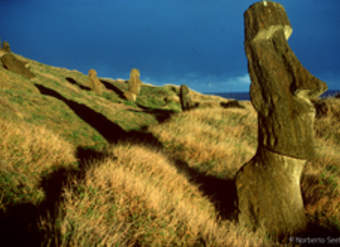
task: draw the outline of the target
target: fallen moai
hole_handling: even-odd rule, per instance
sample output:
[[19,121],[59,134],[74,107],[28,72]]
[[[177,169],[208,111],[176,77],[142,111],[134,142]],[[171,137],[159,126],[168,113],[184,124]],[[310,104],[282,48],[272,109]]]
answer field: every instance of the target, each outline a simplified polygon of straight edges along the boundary
[[4,67],[8,70],[21,75],[29,79],[30,79],[36,76],[28,69],[27,63],[23,62],[18,59],[11,53],[7,53],[1,57],[1,61]]

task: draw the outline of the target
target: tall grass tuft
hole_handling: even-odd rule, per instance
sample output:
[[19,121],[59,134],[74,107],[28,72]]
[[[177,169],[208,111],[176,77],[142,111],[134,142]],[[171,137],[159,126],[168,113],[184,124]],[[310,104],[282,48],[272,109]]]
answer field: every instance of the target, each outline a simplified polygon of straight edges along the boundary
[[256,112],[253,110],[249,111],[245,111],[241,109],[225,109],[224,108],[200,108],[178,114],[172,117],[171,121],[168,121],[160,125],[150,127],[149,130],[161,141],[172,156],[183,161],[193,168],[205,173],[219,177],[226,177],[231,178],[244,162],[248,161],[256,151],[257,141],[256,125],[257,123]]
[[0,118],[0,201],[0,210],[6,211],[6,207],[21,203],[28,203],[38,204],[44,197],[44,192],[39,186],[41,179],[49,173],[59,168],[68,166],[75,162],[74,150],[73,146],[65,141],[57,135],[50,131],[45,127],[40,127],[23,123],[10,122]]

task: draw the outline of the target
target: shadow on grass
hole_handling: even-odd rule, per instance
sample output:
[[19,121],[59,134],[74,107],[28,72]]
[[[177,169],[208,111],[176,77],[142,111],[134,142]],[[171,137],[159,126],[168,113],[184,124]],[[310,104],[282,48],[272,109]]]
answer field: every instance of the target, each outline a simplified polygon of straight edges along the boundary
[[106,139],[108,143],[116,143],[119,141],[130,141],[134,143],[138,143],[143,144],[147,143],[149,145],[156,146],[161,148],[163,146],[153,134],[145,131],[125,131],[123,128],[109,120],[103,115],[95,111],[83,104],[78,103],[74,101],[67,99],[57,92],[51,89],[41,85],[35,83],[35,86],[39,89],[40,93],[46,95],[57,98],[62,101],[80,117],[84,121],[95,129]]
[[5,212],[0,212],[0,219],[1,245],[4,244],[3,246],[40,246],[41,240],[41,233],[36,225],[36,221],[39,217],[40,213],[39,207],[36,206],[30,203],[24,203],[16,205],[7,207]]
[[101,79],[100,78],[100,82],[106,87],[104,88],[114,91],[121,99],[125,99],[124,92],[119,88],[113,85],[113,84]]
[[[60,233],[53,231],[49,232],[40,230],[37,223],[43,217],[50,216],[50,224],[55,226],[59,208],[62,201],[62,193],[70,178],[81,181],[89,168],[107,157],[106,153],[83,147],[78,147],[76,155],[78,162],[78,168],[61,168],[43,177],[40,185],[45,193],[45,199],[38,205],[34,205],[30,203],[22,203],[7,207],[5,212],[0,212],[0,231],[2,235],[1,243],[9,242],[13,246],[38,246],[50,239],[56,239],[60,238]],[[109,143],[114,143],[118,141],[130,141],[134,143],[138,142],[162,148],[162,144],[150,133],[139,131],[126,131],[118,125],[113,123],[101,114],[96,112],[85,105],[67,99],[54,90],[45,87],[41,85],[35,84],[42,94],[57,98],[62,101],[67,105],[81,118],[94,128],[98,130]],[[193,182],[197,184],[202,192],[214,203],[215,207],[220,214],[222,218],[233,220],[237,217],[237,198],[235,184],[233,179],[220,179],[200,172],[192,168],[186,163],[175,158],[171,158],[174,162],[178,170],[183,171],[189,178]],[[298,236],[315,237],[340,237],[339,229],[333,228],[325,228],[311,223],[305,231],[298,234]],[[55,245],[51,242],[50,246]]]
[[176,166],[178,170],[184,172],[189,178],[193,182],[198,185],[199,188],[203,194],[209,198],[214,205],[217,211],[223,219],[236,220],[238,212],[237,207],[237,199],[235,183],[233,179],[222,179],[202,173],[193,168],[189,167],[188,164],[183,161],[174,159],[174,161]]
[[103,152],[99,152],[85,147],[77,147],[76,155],[78,162],[78,167],[68,168],[60,168],[42,177],[39,187],[43,189],[45,196],[43,201],[37,205],[30,203],[20,203],[16,205],[8,206],[7,205],[5,213],[0,211],[0,222],[1,244],[8,243],[6,246],[57,246],[57,243],[61,236],[58,228],[48,228],[41,229],[39,223],[41,219],[45,219],[48,223],[49,226],[57,226],[57,218],[63,216],[60,205],[63,199],[62,196],[63,190],[68,184],[71,178],[79,181],[83,180],[86,171],[101,160],[106,158],[107,154]]
[[137,104],[138,107],[142,109],[142,111],[137,110],[133,110],[129,109],[128,111],[139,112],[141,112],[154,115],[158,122],[161,123],[162,123],[170,119],[171,115],[175,114],[176,112],[176,111],[164,109],[155,109],[149,108],[139,104]]
[[84,90],[89,91],[91,90],[90,87],[84,86],[81,84],[77,82],[77,81],[70,77],[66,77],[65,79],[70,83],[73,85],[75,85],[81,89]]
[[239,101],[235,100],[232,100],[228,102],[220,102],[220,106],[224,108],[236,108],[245,109],[245,107],[240,104]]

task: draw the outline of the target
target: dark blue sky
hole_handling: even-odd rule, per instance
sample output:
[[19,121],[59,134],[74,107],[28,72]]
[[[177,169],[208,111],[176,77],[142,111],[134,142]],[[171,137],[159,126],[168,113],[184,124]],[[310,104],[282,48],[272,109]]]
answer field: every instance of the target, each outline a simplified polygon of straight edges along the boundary
[[[243,12],[255,1],[249,0],[127,0],[0,0],[0,39],[9,41],[13,51],[24,56],[50,65],[75,69],[87,74],[90,68],[96,69],[100,77],[128,78],[130,69],[135,67],[140,70],[143,81],[158,85],[169,83],[176,84],[185,83],[195,90],[202,92],[249,91],[249,80],[243,44],[244,40]],[[313,74],[326,82],[330,89],[340,89],[340,31],[339,0],[278,0],[285,7],[293,27],[293,34],[288,42],[304,66]]]

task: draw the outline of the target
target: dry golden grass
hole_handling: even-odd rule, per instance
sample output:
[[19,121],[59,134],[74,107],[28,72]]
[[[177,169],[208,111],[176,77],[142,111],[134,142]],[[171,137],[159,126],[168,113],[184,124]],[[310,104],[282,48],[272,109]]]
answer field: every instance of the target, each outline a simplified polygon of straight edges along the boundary
[[179,114],[170,121],[163,124],[150,127],[149,130],[160,139],[161,142],[165,144],[167,150],[176,158],[186,162],[190,166],[195,168],[210,175],[232,177],[242,164],[251,158],[255,152],[257,143],[256,136],[257,135],[256,126],[257,121],[255,111],[249,111],[241,109],[205,108],[200,108],[188,112]]
[[1,196],[0,209],[4,210],[7,203],[17,202],[26,200],[35,203],[39,202],[43,197],[43,192],[38,186],[42,176],[60,167],[72,164],[76,161],[74,154],[74,147],[44,127],[35,126],[23,123],[9,122],[0,117],[0,170]]
[[325,102],[328,107],[328,111],[326,116],[322,117],[315,122],[315,130],[316,136],[318,140],[327,141],[328,145],[336,146],[340,146],[340,99],[335,98],[331,97],[331,98],[324,99],[323,102]]
[[340,155],[339,151],[340,145],[335,148],[333,143],[332,145],[325,143],[321,146],[319,141],[320,148],[317,155],[317,157],[313,160],[306,163],[301,182],[301,187],[307,216],[322,226],[327,226],[331,225],[340,229]]
[[222,97],[213,95],[205,95],[197,92],[191,89],[190,88],[189,96],[193,103],[194,102],[199,102],[199,107],[205,107],[212,108],[219,107],[222,102],[226,102],[230,101]]
[[0,84],[0,89],[9,89],[15,85],[17,80],[21,77],[20,76],[3,68],[0,65],[0,79],[1,77]]
[[[193,101],[200,102],[203,107],[183,113],[176,114],[162,124],[150,126],[148,130],[165,146],[162,150],[130,143],[121,143],[109,148],[107,159],[100,161],[89,161],[83,176],[70,177],[69,185],[63,188],[63,201],[57,201],[60,213],[57,218],[52,213],[49,219],[41,215],[40,225],[42,232],[47,231],[42,243],[60,246],[227,246],[275,246],[280,244],[271,242],[263,232],[254,233],[233,222],[221,219],[212,199],[202,194],[200,186],[191,182],[186,173],[176,170],[176,159],[200,173],[221,179],[231,179],[237,170],[255,154],[257,143],[257,116],[250,102],[240,102],[246,109],[223,109],[219,103],[229,101],[220,97],[203,95],[190,90]],[[92,128],[83,121],[79,121],[73,112],[62,102],[50,96],[42,96],[30,81],[26,81],[19,76],[0,68],[0,92],[3,97],[0,101],[2,114],[0,121],[0,212],[6,212],[8,207],[26,203],[37,205],[45,198],[45,192],[39,185],[44,178],[61,167],[75,167],[76,162],[81,163],[74,155],[76,147],[62,139],[56,132],[64,135],[69,130],[74,137],[74,144],[93,144]],[[315,121],[317,157],[306,164],[301,183],[306,212],[310,220],[317,224],[340,228],[339,190],[340,176],[340,100],[326,99],[330,109],[327,116]],[[80,88],[87,85],[88,77],[77,71],[51,67],[17,55],[21,60],[29,62],[31,70],[38,75],[35,82],[54,90],[66,98],[104,115],[108,120],[121,125],[126,130],[157,123],[143,115],[143,110],[132,104],[118,104]],[[169,85],[168,91],[164,90],[164,97],[173,97],[178,100],[177,86]],[[44,117],[41,121],[37,114],[29,120],[38,125],[24,123],[34,109],[38,109]],[[156,87],[144,88],[145,97],[163,91]],[[73,85],[66,81],[67,77],[73,78],[79,85]],[[150,105],[157,109],[159,103],[151,101]],[[85,126],[82,132],[75,132]]]
[[[189,183],[186,177],[178,172],[174,166],[161,152],[141,146],[126,144],[121,144],[111,148],[112,155],[104,161],[93,165],[87,172],[82,182],[74,180],[71,187],[64,191],[65,199],[63,206],[65,210],[64,218],[60,218],[61,230],[61,239],[58,246],[195,246],[253,246],[270,246],[269,242],[262,241],[263,236],[259,233],[251,233],[227,221],[223,222],[217,219],[217,215],[211,202],[203,196],[196,186]],[[43,227],[52,228],[45,219],[42,223]]]
[[49,73],[44,72],[40,71],[36,73],[41,76],[46,78],[47,80],[51,80],[55,81],[59,83],[61,83],[65,82],[58,77]]
[[314,159],[306,163],[301,182],[301,187],[307,216],[311,219],[311,221],[322,226],[336,228],[340,231],[340,145],[340,99],[328,98],[323,100],[328,105],[328,111],[327,115],[315,121],[316,143],[316,149],[317,153],[315,159]]

